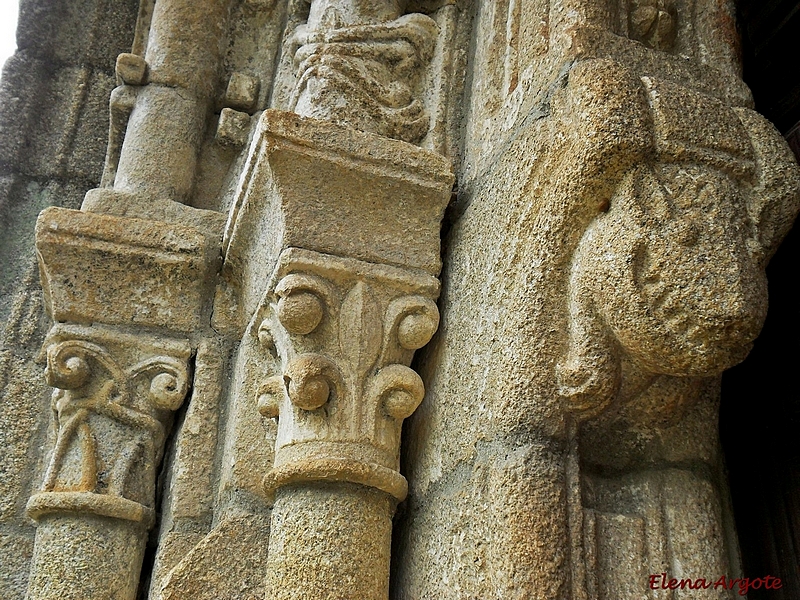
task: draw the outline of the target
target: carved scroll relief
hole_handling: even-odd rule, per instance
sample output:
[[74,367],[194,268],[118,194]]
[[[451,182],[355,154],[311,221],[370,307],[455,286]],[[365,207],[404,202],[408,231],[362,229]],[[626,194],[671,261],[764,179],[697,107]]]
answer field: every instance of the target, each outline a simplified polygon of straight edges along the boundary
[[76,511],[152,524],[157,470],[171,416],[184,400],[189,384],[190,372],[188,362],[192,350],[187,341],[127,335],[109,328],[56,325],[47,338],[47,381],[54,389],[52,404],[57,436],[40,492],[34,495],[28,503],[28,512],[34,519],[50,512]]
[[439,313],[434,301],[438,294],[437,278],[396,268],[291,248],[282,255],[268,303],[259,317],[258,336],[265,349],[275,355],[280,370],[263,382],[259,394],[259,408],[266,417],[279,417],[275,467],[264,481],[269,491],[287,483],[306,480],[347,481],[375,487],[401,500],[406,496],[407,481],[398,473],[401,421],[412,414],[422,399],[425,390],[419,375],[408,367],[415,350],[425,345],[438,327]]
[[307,23],[297,28],[293,35],[294,59],[298,77],[289,107],[299,114],[332,121],[400,140],[417,142],[427,133],[430,122],[418,89],[425,67],[432,57],[439,28],[432,18],[419,13],[404,14],[405,3],[392,0],[373,2],[315,0],[311,5]]
[[[39,515],[51,501],[56,507],[67,501],[62,494],[78,494],[73,501],[91,506],[127,506],[130,511],[140,510],[151,522],[156,474],[171,413],[180,406],[189,387],[191,344],[179,334],[163,333],[163,329],[174,332],[195,332],[204,325],[207,300],[218,264],[214,240],[190,227],[53,208],[41,213],[37,226],[37,248],[48,310],[57,322],[47,339],[47,382],[56,389],[52,407],[58,436],[40,494],[31,498],[30,514]],[[131,325],[144,329],[133,335],[122,328]],[[162,333],[149,332],[153,327],[161,329]]]

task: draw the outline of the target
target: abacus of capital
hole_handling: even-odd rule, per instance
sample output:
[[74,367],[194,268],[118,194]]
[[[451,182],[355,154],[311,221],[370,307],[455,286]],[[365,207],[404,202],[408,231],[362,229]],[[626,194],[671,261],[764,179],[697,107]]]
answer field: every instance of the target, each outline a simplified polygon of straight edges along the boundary
[[[779,133],[755,111],[739,72],[731,6],[725,2],[572,0],[475,2],[448,0],[141,0],[132,52],[118,55],[110,100],[108,148],[99,187],[87,191],[80,210],[52,207],[39,214],[35,249],[50,329],[44,341],[45,379],[52,392],[46,455],[25,509],[37,526],[27,585],[28,600],[320,599],[467,598],[597,600],[689,597],[647,587],[649,575],[678,569],[678,579],[737,573],[737,550],[716,432],[720,374],[746,357],[763,324],[767,308],[765,267],[800,209],[800,170]],[[727,597],[699,588],[691,598]]]

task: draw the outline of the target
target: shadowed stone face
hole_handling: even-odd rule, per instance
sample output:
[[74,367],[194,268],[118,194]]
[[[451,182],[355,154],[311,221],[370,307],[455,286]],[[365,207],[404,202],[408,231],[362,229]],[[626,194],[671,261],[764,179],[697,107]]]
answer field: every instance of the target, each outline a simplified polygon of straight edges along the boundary
[[594,247],[597,257],[593,287],[604,299],[597,305],[600,315],[625,350],[648,371],[679,376],[707,375],[717,373],[741,361],[747,354],[764,321],[767,303],[766,279],[760,263],[761,252],[756,251],[754,227],[748,215],[743,194],[734,178],[721,170],[701,165],[660,163],[653,167],[641,166],[630,173],[613,198],[608,212],[598,218],[586,233],[583,243]]
[[797,202],[793,189],[794,173],[785,170],[785,148],[777,144],[778,135],[750,110],[726,107],[717,99],[674,84],[641,78],[648,95],[649,115],[641,124],[653,132],[652,145],[622,175],[617,186],[584,231],[573,256],[569,287],[570,332],[566,355],[557,368],[558,385],[571,410],[583,418],[595,417],[620,397],[630,401],[642,392],[655,375],[689,378],[716,376],[745,358],[763,325],[767,308],[767,287],[764,266],[781,232],[789,227]]

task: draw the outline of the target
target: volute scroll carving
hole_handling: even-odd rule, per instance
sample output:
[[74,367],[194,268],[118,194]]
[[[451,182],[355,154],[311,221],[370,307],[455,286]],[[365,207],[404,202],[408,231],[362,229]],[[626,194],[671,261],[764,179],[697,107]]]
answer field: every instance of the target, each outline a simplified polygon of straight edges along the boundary
[[[253,322],[274,353],[278,372],[267,377],[259,389],[259,409],[264,416],[278,418],[275,468],[264,481],[271,490],[287,481],[310,480],[343,480],[384,489],[401,501],[406,492],[405,480],[398,472],[401,422],[413,413],[425,395],[421,377],[408,367],[414,351],[427,343],[438,328],[439,313],[434,300],[439,292],[436,278],[417,272],[291,248],[283,254],[272,280],[276,282]],[[287,301],[300,298],[301,311],[287,310]]]
[[35,519],[52,512],[85,512],[141,522],[148,528],[153,523],[156,473],[173,412],[181,405],[187,393],[191,374],[188,362],[192,352],[188,342],[135,336],[99,326],[56,325],[48,336],[46,377],[48,384],[55,388],[52,403],[56,433],[56,440],[40,491],[31,498],[28,507],[29,515]]

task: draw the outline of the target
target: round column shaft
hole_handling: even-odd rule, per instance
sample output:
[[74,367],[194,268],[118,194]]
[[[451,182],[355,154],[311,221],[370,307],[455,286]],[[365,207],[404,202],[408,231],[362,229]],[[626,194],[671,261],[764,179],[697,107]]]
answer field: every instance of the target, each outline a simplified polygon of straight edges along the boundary
[[26,600],[135,600],[146,539],[146,529],[142,523],[114,518],[65,512],[48,514],[39,518]]
[[305,483],[280,488],[276,493],[269,544],[267,586],[267,600],[318,600],[322,598],[334,600],[388,600],[389,580],[392,518],[397,501],[387,494],[376,489],[349,483]]

